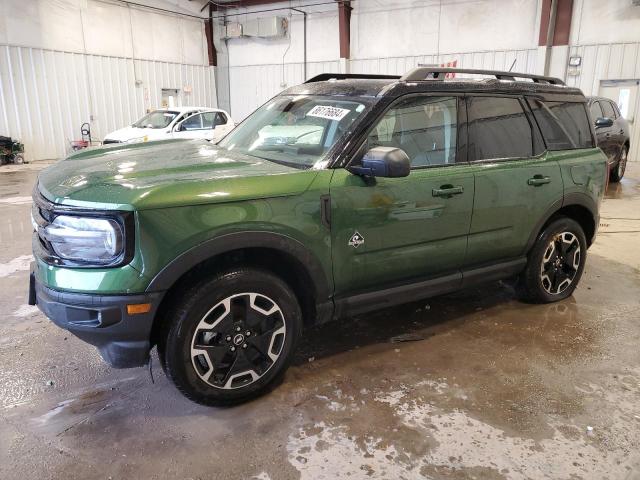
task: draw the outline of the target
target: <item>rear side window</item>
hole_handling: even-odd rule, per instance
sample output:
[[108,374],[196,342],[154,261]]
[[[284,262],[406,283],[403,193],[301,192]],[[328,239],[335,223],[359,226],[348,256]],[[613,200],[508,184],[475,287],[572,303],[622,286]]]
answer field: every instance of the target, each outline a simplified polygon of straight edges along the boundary
[[608,101],[601,101],[601,106],[603,110],[604,116],[608,118],[615,119],[616,117],[614,110],[610,102]]
[[485,97],[470,97],[468,101],[469,145],[469,161],[502,158],[515,158],[530,157],[532,153],[532,133],[530,124],[519,100],[515,98]]
[[586,148],[593,148],[593,139],[591,134],[590,123],[584,103],[578,102],[572,102],[542,101],[538,99],[529,99],[529,103],[546,143],[548,150],[560,150]]

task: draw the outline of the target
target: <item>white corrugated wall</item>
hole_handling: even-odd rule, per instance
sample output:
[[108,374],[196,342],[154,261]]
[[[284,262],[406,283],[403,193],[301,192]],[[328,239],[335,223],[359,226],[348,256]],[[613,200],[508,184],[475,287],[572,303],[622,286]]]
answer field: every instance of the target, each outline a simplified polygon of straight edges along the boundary
[[[578,75],[569,75],[566,81],[567,85],[579,87],[587,95],[598,95],[601,80],[629,80],[640,79],[640,42],[633,43],[622,43],[583,45],[570,47],[570,55],[582,57],[581,65],[578,71]],[[633,161],[640,161],[640,126],[636,119],[632,128],[631,149],[628,158]],[[640,99],[636,100],[640,103]]]
[[[179,105],[217,106],[213,67],[95,55],[2,45],[0,49],[0,134],[18,138],[25,143],[27,160],[61,158],[68,152],[70,140],[80,138],[81,123],[90,122],[93,139],[101,140],[107,133],[130,124],[145,113],[148,108],[159,107],[162,88],[174,88],[180,91]],[[185,86],[191,87],[190,94],[183,91]]]
[[[258,107],[287,87],[299,84],[305,81],[303,63],[286,63],[284,64],[275,64],[236,66],[229,67],[230,95],[231,114],[236,122],[240,121]],[[307,62],[307,79],[320,73],[329,72],[336,72],[340,69],[338,60],[322,62]]]
[[432,55],[412,56],[360,59],[351,59],[350,64],[350,73],[391,74],[401,75],[421,64],[436,65],[444,64],[457,60],[457,68],[471,68],[501,70],[509,70],[515,59],[513,71],[535,73],[537,49],[523,49],[515,50],[486,51]]
[[[415,56],[359,59],[350,59],[350,73],[389,74],[402,74],[420,64],[439,64],[458,60],[458,67],[508,70],[515,59],[514,71],[535,73],[536,65],[536,49],[510,50],[487,52],[473,52],[469,53]],[[233,66],[229,67],[229,76],[231,87],[230,97],[231,113],[236,121],[240,121],[263,103],[287,87],[304,82],[303,63],[276,64]],[[307,62],[307,79],[321,73],[335,73],[340,71],[340,61]]]
[[571,86],[577,86],[587,95],[598,95],[600,80],[613,79],[640,79],[640,43],[620,43],[593,45],[570,46],[570,55],[583,57],[578,76],[567,76],[567,84]]

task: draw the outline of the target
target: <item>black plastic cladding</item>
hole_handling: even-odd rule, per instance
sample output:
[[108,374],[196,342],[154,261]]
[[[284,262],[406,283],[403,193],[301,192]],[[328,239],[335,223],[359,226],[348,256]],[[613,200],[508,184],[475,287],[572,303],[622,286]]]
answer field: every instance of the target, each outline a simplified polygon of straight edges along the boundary
[[479,80],[465,79],[429,80],[410,82],[392,79],[362,79],[358,78],[307,83],[293,86],[281,93],[281,95],[312,95],[342,97],[364,97],[373,102],[363,117],[331,150],[328,157],[328,168],[345,167],[345,160],[362,141],[363,135],[388,105],[400,96],[418,93],[438,93],[459,95],[479,93],[490,94],[544,96],[547,100],[585,102],[586,98],[580,89],[566,86],[524,81],[502,81],[494,79],[485,79]]

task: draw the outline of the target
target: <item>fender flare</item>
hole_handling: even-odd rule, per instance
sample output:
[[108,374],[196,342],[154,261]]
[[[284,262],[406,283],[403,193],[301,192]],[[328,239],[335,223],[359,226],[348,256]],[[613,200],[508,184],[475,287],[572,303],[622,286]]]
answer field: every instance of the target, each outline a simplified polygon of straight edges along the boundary
[[[542,217],[537,222],[527,242],[526,253],[528,253],[533,246],[542,228],[548,221],[555,214],[562,208],[574,205],[586,208],[592,215],[594,223],[594,237],[599,221],[598,208],[596,202],[588,194],[577,192],[573,192],[565,195],[563,199],[559,199],[550,206]],[[592,243],[593,238],[590,238],[588,243]]]
[[151,281],[146,290],[148,292],[163,291],[167,290],[183,275],[199,264],[217,255],[236,250],[253,247],[266,248],[277,250],[292,257],[305,267],[312,281],[314,293],[318,302],[326,301],[329,297],[329,286],[325,272],[317,257],[299,241],[283,234],[259,231],[244,231],[225,234],[205,241],[182,253],[165,266]]

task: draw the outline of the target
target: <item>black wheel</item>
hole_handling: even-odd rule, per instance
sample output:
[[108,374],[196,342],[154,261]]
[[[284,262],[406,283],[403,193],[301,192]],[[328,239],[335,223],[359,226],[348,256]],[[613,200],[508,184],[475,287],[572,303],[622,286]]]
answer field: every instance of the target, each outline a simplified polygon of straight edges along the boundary
[[175,304],[168,317],[171,321],[167,334],[159,346],[160,354],[166,374],[184,395],[197,403],[219,406],[239,403],[264,393],[286,371],[301,331],[302,322],[300,306],[290,288],[279,278],[265,271],[250,269],[237,269],[216,276],[198,284],[186,292],[182,300]]
[[626,169],[628,150],[626,144],[622,149],[620,153],[619,159],[617,163],[610,173],[610,182],[619,182],[623,177]]
[[586,258],[586,239],[582,228],[576,221],[565,217],[560,217],[549,224],[539,236],[528,257],[528,263],[521,276],[520,283],[525,299],[534,303],[548,303],[558,301],[568,297],[573,293],[582,275]]

